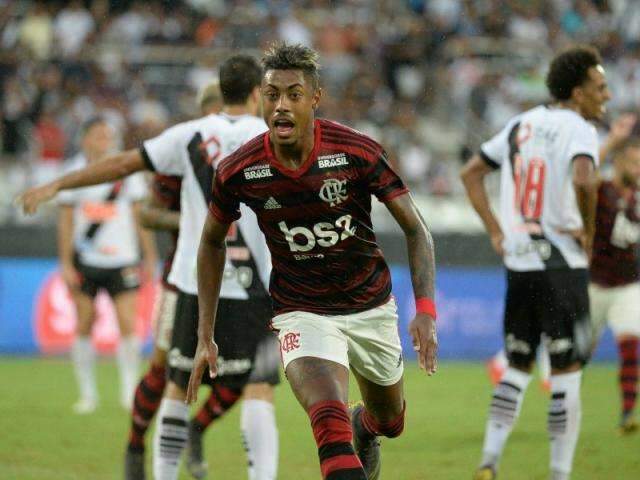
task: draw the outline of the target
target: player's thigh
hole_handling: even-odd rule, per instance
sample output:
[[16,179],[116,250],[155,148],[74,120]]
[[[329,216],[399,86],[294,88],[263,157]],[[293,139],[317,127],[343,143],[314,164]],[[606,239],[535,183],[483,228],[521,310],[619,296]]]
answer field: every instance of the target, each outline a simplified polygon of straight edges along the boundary
[[602,287],[592,283],[589,286],[590,317],[592,334],[592,341],[595,345],[599,339],[605,327],[606,327],[610,308],[616,295],[614,289]]
[[534,362],[542,331],[542,326],[540,306],[544,301],[544,293],[540,287],[541,272],[523,272],[507,271],[507,289],[505,301],[504,321],[504,333],[505,351],[510,365],[523,370],[530,370]]
[[391,297],[387,302],[378,307],[346,316],[347,321],[343,333],[347,338],[348,346],[348,355],[351,369],[358,373],[360,377],[367,380],[373,384],[385,387],[398,384],[403,374],[403,367],[402,348],[398,330],[398,318],[395,300]]
[[136,310],[137,294],[137,290],[127,290],[119,293],[114,296],[113,299],[121,335],[124,336],[128,336],[134,333],[135,329]]
[[608,317],[608,323],[617,339],[618,338],[624,336],[640,337],[640,284],[634,282],[633,284],[616,288],[615,297],[612,302]]
[[343,332],[345,317],[317,315],[307,312],[295,311],[278,315],[272,319],[272,326],[278,333],[281,357],[287,378],[296,397],[305,409],[318,402],[332,400],[347,401],[349,364],[347,339]]
[[[174,389],[186,390],[193,365],[193,361],[197,345],[198,305],[197,296],[182,292],[178,292],[174,317],[174,323],[169,352],[167,356],[168,374],[168,378],[174,386]],[[208,377],[208,374],[202,377]]]
[[588,288],[588,272],[583,269],[560,269],[547,272],[547,279],[548,291],[546,295],[547,299],[544,305],[546,313],[544,319],[543,326],[544,332],[549,339],[548,348],[552,369],[556,371],[564,371],[584,364],[588,361],[592,348],[592,332]]
[[81,335],[89,335],[95,318],[94,297],[79,289],[73,289],[71,292],[71,296],[75,306],[77,314],[77,332]]

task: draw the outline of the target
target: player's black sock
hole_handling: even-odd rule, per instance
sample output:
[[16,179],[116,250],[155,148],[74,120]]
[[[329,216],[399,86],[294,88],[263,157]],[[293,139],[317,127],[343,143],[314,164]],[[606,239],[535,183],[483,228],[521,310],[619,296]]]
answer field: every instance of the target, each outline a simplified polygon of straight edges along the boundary
[[166,383],[166,371],[164,366],[158,366],[152,365],[150,369],[140,381],[135,391],[128,447],[130,451],[139,452],[144,451],[145,446],[144,441],[144,437],[152,419],[158,410],[162,396]]
[[317,444],[322,476],[323,480],[366,480],[366,476],[360,461],[355,453],[351,443],[352,437],[352,429],[349,415],[346,405],[339,401],[326,401],[317,403],[310,408],[308,413],[310,418],[314,436]]

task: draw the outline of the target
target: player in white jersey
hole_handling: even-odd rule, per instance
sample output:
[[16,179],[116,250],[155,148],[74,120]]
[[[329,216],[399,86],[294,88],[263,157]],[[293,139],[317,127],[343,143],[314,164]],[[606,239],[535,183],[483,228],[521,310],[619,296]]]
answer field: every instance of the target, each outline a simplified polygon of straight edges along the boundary
[[[81,397],[74,407],[76,413],[86,414],[94,411],[98,402],[95,374],[95,355],[90,336],[95,317],[94,302],[98,290],[105,289],[114,301],[121,337],[117,350],[117,359],[120,372],[121,404],[129,409],[138,374],[140,344],[135,334],[135,301],[139,285],[140,243],[143,255],[146,275],[152,276],[157,258],[152,235],[140,227],[137,217],[141,201],[146,194],[146,185],[139,174],[122,181],[87,187],[71,192],[62,192],[57,199],[60,205],[58,236],[58,246],[63,278],[69,289],[77,311],[77,335],[72,348],[72,358]],[[108,155],[115,146],[115,133],[103,118],[95,118],[86,123],[82,132],[82,151],[69,161],[71,169],[79,169]]]
[[[197,252],[201,231],[205,221],[215,165],[235,149],[267,129],[262,119],[256,117],[259,107],[259,87],[262,76],[261,68],[253,57],[238,55],[227,60],[220,68],[220,86],[225,105],[220,115],[212,115],[170,128],[154,139],[145,142],[141,149],[124,152],[79,172],[27,192],[21,198],[27,211],[31,211],[61,190],[114,180],[146,168],[167,174],[182,176],[180,228],[177,249],[169,280],[179,290],[171,349],[168,356],[169,380],[160,409],[154,442],[154,477],[158,479],[177,479],[180,456],[188,437],[188,408],[184,400],[197,342],[198,311],[196,269]],[[228,408],[238,398],[252,371],[258,342],[266,335],[271,310],[266,286],[270,275],[271,261],[264,239],[252,212],[247,211],[246,220],[237,222],[227,238],[228,257],[217,314],[224,320],[214,334],[221,351],[218,360],[219,374],[213,381],[207,378],[214,388],[225,389],[219,400]],[[261,410],[242,411],[244,419],[245,435],[249,449],[250,462],[255,469],[249,473],[257,480],[275,478],[278,441],[272,404],[263,401]],[[255,395],[268,396],[272,393],[256,390]],[[245,392],[245,400],[252,397]]]
[[[483,222],[496,252],[502,256],[507,270],[507,288],[504,322],[505,345],[509,366],[493,394],[480,467],[473,476],[477,480],[494,479],[506,441],[520,411],[524,394],[530,380],[536,350],[542,334],[547,337],[551,364],[551,401],[548,414],[548,426],[551,442],[550,468],[552,480],[565,480],[569,478],[580,426],[581,411],[580,396],[581,371],[590,353],[589,299],[587,290],[589,254],[595,228],[596,170],[598,163],[598,141],[595,129],[587,120],[602,118],[610,96],[599,54],[589,47],[577,47],[558,55],[552,61],[546,82],[554,103],[534,108],[515,117],[494,137],[482,145],[480,152],[469,161],[461,175],[470,200]],[[498,167],[501,171],[500,205],[498,219],[492,212],[484,185],[484,177]]]

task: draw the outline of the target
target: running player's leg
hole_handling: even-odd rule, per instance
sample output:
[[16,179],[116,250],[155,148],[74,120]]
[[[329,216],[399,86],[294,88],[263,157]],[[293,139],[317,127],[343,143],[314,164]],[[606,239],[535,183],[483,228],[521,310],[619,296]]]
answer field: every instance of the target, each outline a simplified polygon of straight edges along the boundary
[[272,326],[278,330],[282,356],[287,378],[294,394],[309,416],[313,433],[318,449],[321,470],[323,479],[340,480],[366,480],[365,473],[352,445],[352,429],[347,404],[348,395],[349,365],[347,339],[341,330],[338,317],[327,317],[304,312],[291,312],[273,317]]
[[580,390],[583,365],[588,361],[592,346],[591,332],[592,327],[589,315],[588,274],[585,269],[567,270],[546,271],[548,288],[545,293],[547,301],[544,305],[543,328],[549,340],[549,348],[551,367],[551,398],[548,415],[548,428],[551,444],[550,467],[552,480],[565,480],[569,479],[581,424],[581,409]]
[[634,417],[634,411],[637,397],[638,379],[638,350],[640,338],[640,284],[636,283],[619,287],[609,288],[611,292],[612,303],[607,320],[615,336],[619,354],[619,382],[621,398],[621,408],[620,429],[621,433],[631,433],[637,430],[638,425]]
[[481,462],[474,478],[479,480],[494,479],[507,441],[520,413],[525,392],[530,381],[537,348],[540,341],[541,329],[537,316],[537,302],[541,302],[541,293],[537,285],[540,276],[538,272],[509,272],[507,274],[507,289],[504,318],[505,348],[508,360],[508,366],[500,381],[493,390],[489,413],[485,431]]
[[80,393],[80,397],[73,407],[76,413],[84,414],[93,412],[97,406],[98,398],[95,373],[95,351],[91,339],[91,331],[95,316],[94,305],[95,290],[91,289],[86,279],[84,279],[80,289],[74,289],[71,294],[77,313],[76,337],[73,344],[71,352],[73,366]]
[[125,480],[139,480],[145,478],[144,467],[145,435],[159,407],[166,384],[167,371],[166,366],[167,352],[170,346],[176,308],[177,293],[164,287],[159,292],[154,313],[154,347],[151,355],[149,368],[135,389],[129,436],[125,458]]
[[128,410],[132,408],[135,389],[137,383],[140,366],[140,342],[135,332],[137,289],[129,289],[113,295],[113,299],[120,329],[120,340],[117,349],[117,360],[120,376],[120,400],[123,407]]
[[277,476],[279,441],[275,415],[274,400],[274,387],[280,383],[279,369],[280,363],[279,345],[277,337],[271,331],[260,341],[256,355],[255,366],[248,383],[243,392],[243,397],[241,405],[241,430],[248,458],[248,472],[249,480],[274,480]]

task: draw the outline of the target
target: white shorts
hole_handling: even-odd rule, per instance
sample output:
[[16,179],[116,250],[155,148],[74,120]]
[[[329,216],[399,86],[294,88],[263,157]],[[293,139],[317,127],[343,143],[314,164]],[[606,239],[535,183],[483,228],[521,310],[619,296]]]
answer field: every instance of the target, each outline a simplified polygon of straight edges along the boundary
[[602,287],[592,283],[589,287],[589,291],[594,340],[598,339],[607,323],[616,337],[626,334],[640,336],[640,282],[618,287]]
[[154,307],[153,322],[153,327],[154,339],[156,347],[166,352],[170,349],[176,309],[176,304],[178,295],[177,292],[169,289],[161,285]]
[[291,361],[301,357],[315,357],[339,363],[347,368],[351,367],[366,379],[378,385],[385,386],[393,385],[401,379],[403,372],[402,349],[398,331],[398,319],[395,301],[392,297],[387,303],[376,308],[354,314],[330,316],[300,311],[290,312],[273,317],[272,325],[278,332],[282,361],[285,369]]

